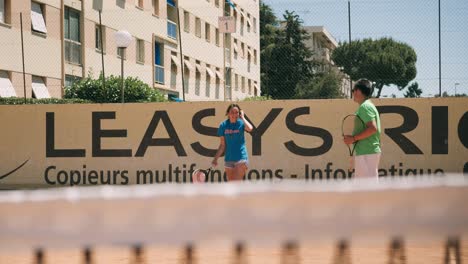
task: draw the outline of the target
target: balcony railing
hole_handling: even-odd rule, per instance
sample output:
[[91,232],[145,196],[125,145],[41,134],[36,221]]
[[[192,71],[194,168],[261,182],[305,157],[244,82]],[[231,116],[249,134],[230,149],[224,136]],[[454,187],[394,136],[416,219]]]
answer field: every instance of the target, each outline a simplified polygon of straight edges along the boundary
[[82,61],[81,59],[82,55],[81,47],[81,43],[65,39],[65,61],[69,63],[74,64],[81,65]]
[[173,39],[177,39],[177,24],[173,22],[168,20],[167,23],[167,31],[168,37],[172,38]]
[[164,84],[164,67],[159,65],[155,65],[155,83],[162,84]]
[[322,59],[323,59],[328,62],[330,62],[331,61],[330,56],[330,50],[327,48],[322,48],[321,51]]

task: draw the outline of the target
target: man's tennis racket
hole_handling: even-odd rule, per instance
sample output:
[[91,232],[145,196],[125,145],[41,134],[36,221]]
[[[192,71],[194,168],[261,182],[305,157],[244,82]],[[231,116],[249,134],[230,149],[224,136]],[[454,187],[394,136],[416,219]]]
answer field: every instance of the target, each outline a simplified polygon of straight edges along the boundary
[[196,169],[192,174],[192,182],[195,183],[205,183],[208,179],[209,173],[211,172],[212,168],[211,166],[210,168],[206,169]]
[[[350,114],[350,115],[345,116],[342,121],[342,134],[343,138],[346,136],[353,136],[365,130],[365,124],[364,122],[358,115],[354,114]],[[358,140],[352,144],[347,145],[349,152],[350,157],[352,157],[357,144],[358,144]],[[350,164],[350,168],[351,170],[354,166],[353,167],[353,162],[351,159]]]

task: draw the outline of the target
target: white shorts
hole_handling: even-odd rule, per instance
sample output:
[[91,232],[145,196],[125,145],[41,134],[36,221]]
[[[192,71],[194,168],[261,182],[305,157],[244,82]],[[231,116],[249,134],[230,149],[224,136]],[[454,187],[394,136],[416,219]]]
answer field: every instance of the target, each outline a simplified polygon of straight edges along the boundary
[[368,178],[373,177],[378,178],[378,170],[381,153],[378,153],[374,154],[362,155],[354,156],[354,164],[355,172],[354,177],[357,178]]

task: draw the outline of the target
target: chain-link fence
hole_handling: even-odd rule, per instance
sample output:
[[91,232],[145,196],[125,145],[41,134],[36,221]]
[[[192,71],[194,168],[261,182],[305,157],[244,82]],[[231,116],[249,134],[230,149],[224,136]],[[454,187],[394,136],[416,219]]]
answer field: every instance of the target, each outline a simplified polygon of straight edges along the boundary
[[[468,2],[461,0],[412,0],[261,0],[199,0],[180,2],[174,0],[116,1],[105,1],[101,9],[95,7],[96,0],[59,4],[55,1],[0,0],[0,97],[65,97],[67,87],[90,76],[96,79],[102,74],[137,78],[169,99],[190,101],[237,100],[260,96],[276,99],[305,98],[334,98],[349,97],[353,81],[366,77],[375,83],[374,96],[387,97],[423,97],[464,95],[468,93],[468,51],[463,44],[468,38]],[[119,49],[114,33],[127,29],[131,36],[131,42],[125,50]],[[231,16],[234,21],[234,31],[226,33],[217,20],[223,16]],[[128,93],[126,102],[139,99]],[[119,84],[115,82],[116,95]]]
[[[448,1],[424,0],[405,1],[401,0],[302,0],[291,1],[280,0],[263,0],[261,4],[262,30],[261,40],[262,60],[262,91],[277,98],[319,98],[336,97],[340,95],[349,96],[351,86],[349,79],[367,78],[374,82],[374,96],[387,97],[423,97],[464,95],[468,94],[468,51],[463,44],[468,38],[468,29],[465,25],[468,21],[468,2],[459,0]],[[304,71],[303,62],[308,64],[309,70]],[[300,47],[299,41],[307,45]],[[321,64],[313,65],[313,61]]]

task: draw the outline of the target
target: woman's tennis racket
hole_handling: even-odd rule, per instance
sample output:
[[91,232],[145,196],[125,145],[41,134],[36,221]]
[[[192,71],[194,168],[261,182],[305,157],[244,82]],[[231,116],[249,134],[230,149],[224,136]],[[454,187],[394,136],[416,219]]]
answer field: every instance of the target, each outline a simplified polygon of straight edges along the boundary
[[195,183],[205,183],[208,179],[209,173],[211,172],[212,168],[211,166],[210,168],[206,169],[196,169],[192,174],[192,182]]
[[[364,122],[358,115],[354,114],[350,114],[350,115],[345,116],[342,121],[342,135],[343,137],[349,135],[353,136],[363,131],[364,131],[365,127],[366,127]],[[360,143],[357,141],[352,144],[348,145],[347,145],[349,152],[349,156],[352,157],[357,144]],[[354,168],[353,164],[353,160],[351,158],[350,163],[350,169]]]

